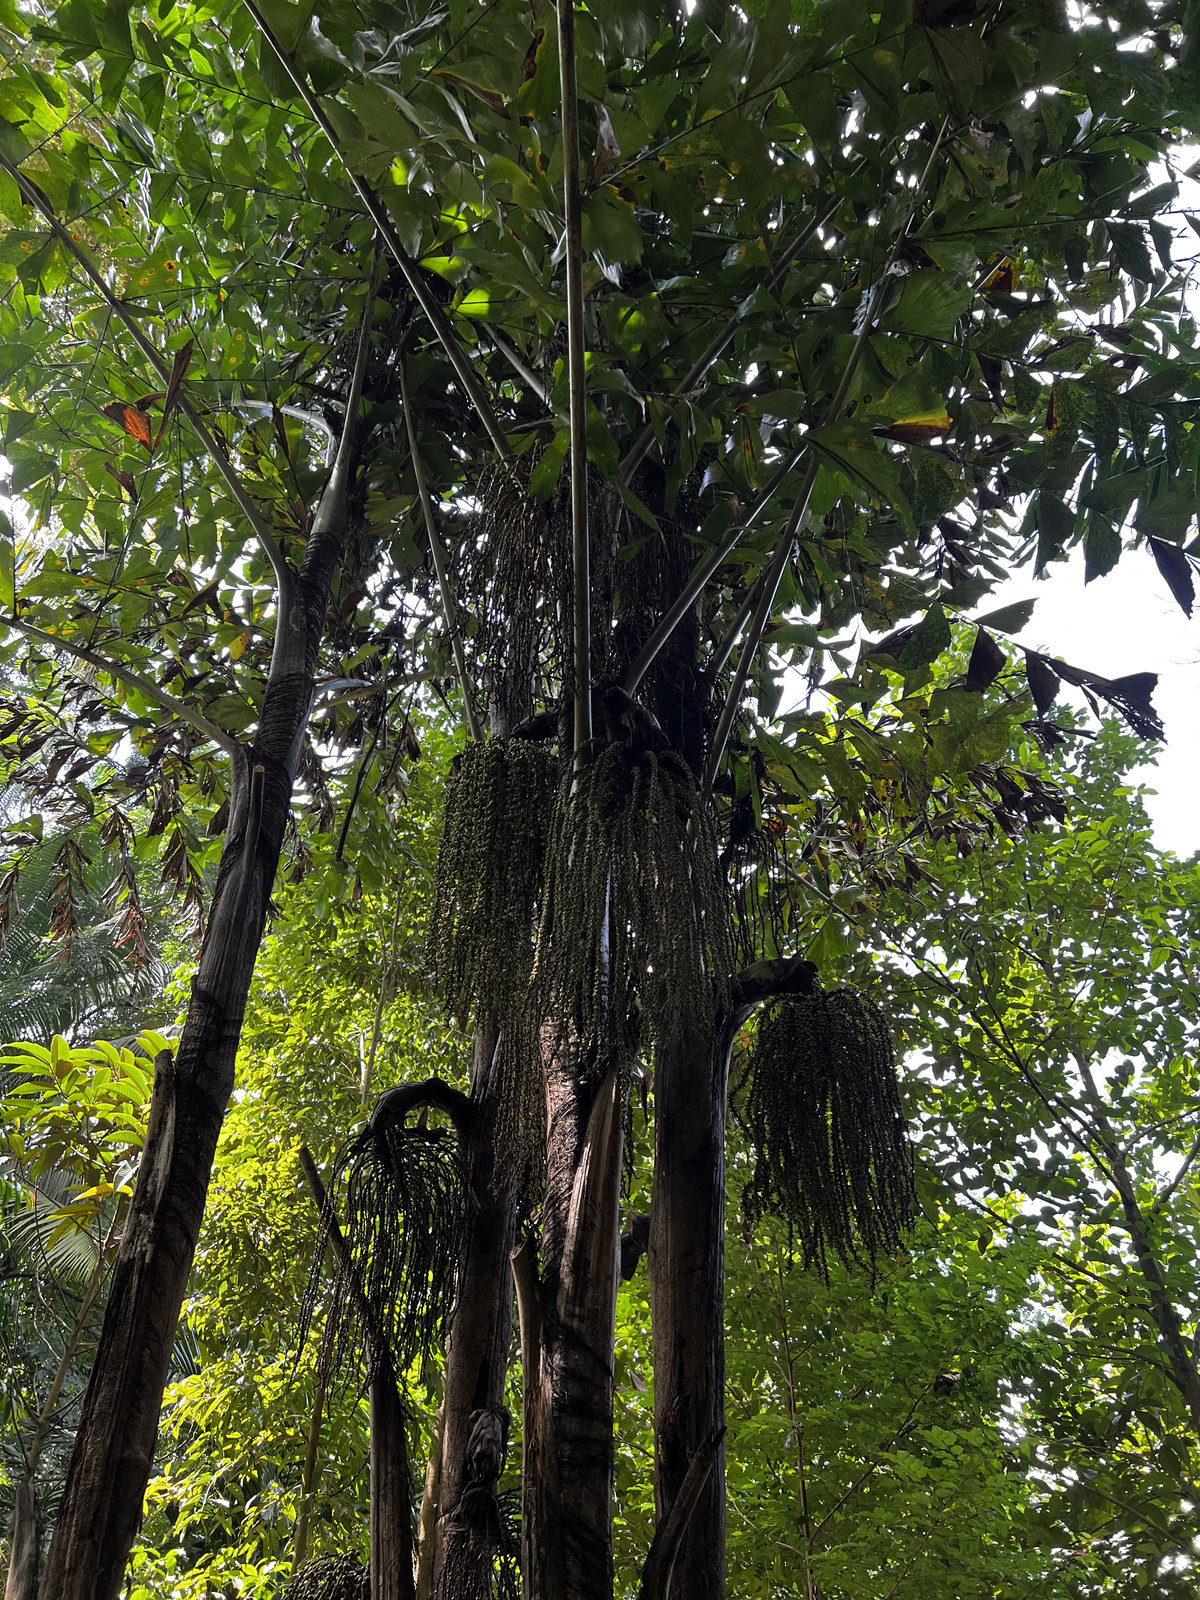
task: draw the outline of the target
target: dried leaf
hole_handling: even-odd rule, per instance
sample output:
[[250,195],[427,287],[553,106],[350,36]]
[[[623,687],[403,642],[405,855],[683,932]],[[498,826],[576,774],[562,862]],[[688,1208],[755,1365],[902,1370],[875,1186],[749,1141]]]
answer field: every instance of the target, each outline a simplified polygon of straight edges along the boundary
[[284,417],[278,408],[272,405],[272,422],[285,459],[290,462],[290,449],[287,437]]
[[130,473],[120,470],[110,464],[106,464],[106,470],[129,495],[132,502],[136,505],[138,498],[136,483],[133,477]]
[[595,163],[591,176],[591,181],[594,185],[619,162],[621,150],[607,109],[602,103],[599,107],[598,124],[598,146]]
[[194,340],[188,340],[175,354],[163,406],[163,415],[158,436],[160,438],[171,413],[178,404],[182,384],[194,346]]
[[923,444],[936,437],[949,433],[953,426],[952,417],[944,410],[925,417],[916,417],[881,428],[872,430],[876,435],[888,438],[907,445]]
[[223,620],[223,614],[217,600],[220,579],[216,579],[194,594],[174,620],[179,621],[186,617],[197,606],[206,605],[211,609],[218,620]]
[[462,89],[479,100],[497,115],[507,119],[509,115],[502,95],[464,78],[450,70],[438,69],[431,74]]
[[1009,257],[1005,257],[984,284],[984,292],[992,292],[1011,293],[1014,285],[1015,262]]
[[152,449],[150,422],[149,417],[136,407],[119,402],[115,402],[103,407],[104,414],[119,425],[127,434],[145,447],[149,453]]

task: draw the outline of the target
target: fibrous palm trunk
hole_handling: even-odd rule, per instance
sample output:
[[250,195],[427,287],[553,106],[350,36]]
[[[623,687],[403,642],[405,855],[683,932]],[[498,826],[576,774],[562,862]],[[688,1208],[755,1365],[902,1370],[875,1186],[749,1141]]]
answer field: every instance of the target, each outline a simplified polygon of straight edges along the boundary
[[540,1338],[525,1376],[526,1478],[524,1489],[526,1593],[530,1600],[610,1600],[613,1592],[612,1503],[613,1441],[613,1344],[618,1267],[623,1085],[618,1069],[611,1065],[600,1077],[579,1075],[568,1051],[554,1051],[547,1068],[548,1126],[547,1182],[543,1212]]
[[[667,1517],[681,1489],[693,1453],[724,1428],[724,1323],[725,1091],[732,1032],[724,1018],[716,1028],[681,1029],[662,1043],[655,1060],[655,1148],[649,1260],[655,1391],[655,1498],[659,1523]],[[724,1449],[720,1447],[691,1519],[668,1591],[673,1600],[723,1600],[725,1593]]]

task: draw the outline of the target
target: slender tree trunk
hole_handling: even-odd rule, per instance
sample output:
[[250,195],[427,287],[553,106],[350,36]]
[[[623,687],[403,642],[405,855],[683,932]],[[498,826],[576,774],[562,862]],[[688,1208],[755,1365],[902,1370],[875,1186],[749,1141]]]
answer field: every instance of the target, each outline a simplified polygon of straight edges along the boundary
[[622,1145],[623,1084],[614,1065],[598,1079],[579,1079],[565,1053],[556,1052],[548,1067],[548,1164],[543,1219],[540,1349],[536,1374],[527,1373],[526,1592],[530,1600],[610,1600],[613,1592],[612,1506],[613,1438],[613,1342],[619,1262],[619,1210]]
[[[733,1029],[724,1018],[715,1031],[701,1027],[669,1039],[656,1055],[654,1089],[655,1159],[649,1266],[655,1380],[656,1510],[660,1521],[667,1517],[682,1487],[693,1453],[724,1428],[724,1307],[725,1095]],[[677,1559],[669,1593],[674,1600],[721,1600],[725,1594],[725,1528],[724,1449],[720,1446],[699,1497]]]
[[810,990],[816,969],[802,958],[787,958],[748,967],[736,980],[731,1007],[710,1030],[693,1024],[665,1041],[657,1051],[654,1090],[655,1162],[649,1257],[655,1384],[656,1512],[661,1526],[681,1492],[694,1456],[717,1440],[713,1463],[696,1501],[670,1583],[670,1600],[722,1600],[725,1595],[724,1324],[725,1130],[727,1078],[733,1039],[755,1006],[768,999]]
[[433,1581],[433,1565],[436,1542],[437,1513],[440,1497],[444,1420],[444,1407],[439,1407],[435,1421],[434,1434],[427,1466],[418,1523],[418,1544],[415,1591],[417,1600],[431,1600]]
[[175,1331],[204,1212],[214,1154],[234,1080],[242,1021],[290,809],[293,784],[314,694],[316,664],[335,570],[341,558],[355,461],[355,421],[369,346],[373,283],[361,327],[343,438],[297,574],[281,564],[275,646],[254,745],[234,760],[230,829],[222,855],[211,915],[176,1058],[158,1058],[146,1142],[110,1285],[105,1319],[84,1403],[44,1578],[45,1592],[56,1600],[116,1600],[142,1513]]
[[41,1521],[34,1477],[28,1472],[18,1486],[14,1515],[11,1528],[9,1561],[4,1600],[38,1600],[39,1583]]
[[[177,1058],[157,1063],[147,1140],[113,1274],[106,1313],[47,1564],[46,1588],[58,1600],[112,1600],[118,1593],[130,1549],[140,1522],[176,1325],[201,1224],[215,1148],[230,1093],[245,1004],[290,804],[291,775],[277,755],[261,781],[264,790],[255,856],[246,875],[232,869],[247,842],[245,829],[227,854],[217,896],[241,901],[234,914],[213,923],[197,975]],[[293,688],[288,744],[307,710],[312,682]]]
[[512,1280],[510,1262],[515,1226],[513,1196],[493,1193],[494,1160],[496,1031],[487,1027],[476,1034],[472,1097],[475,1114],[465,1142],[468,1214],[454,1310],[447,1342],[439,1500],[437,1506],[437,1540],[433,1558],[435,1592],[443,1558],[447,1528],[462,1495],[467,1447],[472,1427],[472,1413],[481,1409],[499,1411],[503,1405],[512,1330]]
[[304,1563],[307,1552],[307,1533],[326,1397],[325,1386],[318,1380],[310,1419],[293,1540],[292,1567],[293,1573]]
[[407,1423],[391,1361],[384,1356],[370,1385],[370,1600],[414,1600],[413,1542],[407,1443]]
[[37,1600],[40,1573],[41,1516],[36,1489],[36,1477],[41,1455],[68,1372],[77,1352],[84,1329],[99,1295],[106,1267],[106,1249],[119,1218],[119,1211],[100,1245],[96,1262],[32,1436],[26,1457],[24,1476],[19,1484],[10,1532],[10,1558],[4,1600]]
[[302,1145],[298,1155],[341,1276],[353,1300],[361,1324],[368,1366],[372,1374],[369,1389],[369,1461],[370,1483],[369,1524],[369,1572],[370,1600],[414,1600],[414,1553],[407,1444],[407,1422],[391,1354],[352,1259],[346,1241],[310,1152]]

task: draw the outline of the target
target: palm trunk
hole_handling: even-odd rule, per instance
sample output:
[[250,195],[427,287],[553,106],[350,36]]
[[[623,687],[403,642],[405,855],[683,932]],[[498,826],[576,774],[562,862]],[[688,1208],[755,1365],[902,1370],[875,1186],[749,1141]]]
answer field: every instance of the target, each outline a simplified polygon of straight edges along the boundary
[[56,1600],[116,1600],[142,1513],[175,1330],[204,1213],[213,1158],[230,1094],[245,1008],[291,805],[292,788],[313,698],[317,659],[334,572],[341,557],[355,460],[355,422],[369,344],[372,288],[364,315],[342,442],[298,574],[282,568],[274,652],[254,746],[234,764],[231,826],[222,855],[210,921],[175,1061],[158,1058],[145,1148],[113,1273],[106,1311],[46,1567],[44,1590]]
[[413,1600],[415,1592],[406,1419],[390,1358],[382,1358],[370,1385],[370,1600]]
[[[733,1030],[723,1018],[716,1031],[681,1032],[659,1049],[655,1065],[655,1159],[649,1266],[655,1380],[656,1510],[660,1523],[668,1516],[681,1490],[694,1452],[724,1429],[724,1311],[725,1095]],[[685,1533],[668,1593],[675,1600],[723,1600],[725,1593],[724,1446],[720,1446]]]
[[713,1450],[713,1462],[695,1501],[666,1592],[672,1600],[723,1600],[725,1593],[724,1379],[724,1263],[726,1090],[732,1043],[754,1006],[778,995],[808,991],[816,971],[809,962],[796,958],[762,963],[743,971],[735,986],[733,1004],[712,1029],[684,1028],[658,1048],[655,1075],[655,1164],[649,1259],[655,1385],[656,1509],[661,1528],[682,1492],[693,1460]]
[[614,1065],[599,1080],[578,1078],[564,1053],[556,1053],[547,1072],[549,1113],[547,1186],[543,1212],[541,1326],[534,1373],[526,1372],[525,1583],[529,1600],[611,1600],[613,1589],[612,1509],[613,1437],[613,1346],[618,1269],[623,1087]]
[[496,1030],[484,1027],[476,1035],[472,1098],[474,1113],[465,1141],[468,1210],[455,1305],[447,1344],[439,1496],[436,1508],[436,1544],[432,1559],[434,1592],[438,1586],[449,1522],[461,1500],[473,1411],[502,1409],[512,1332],[512,1281],[510,1263],[515,1224],[513,1197],[493,1192],[495,1115]]

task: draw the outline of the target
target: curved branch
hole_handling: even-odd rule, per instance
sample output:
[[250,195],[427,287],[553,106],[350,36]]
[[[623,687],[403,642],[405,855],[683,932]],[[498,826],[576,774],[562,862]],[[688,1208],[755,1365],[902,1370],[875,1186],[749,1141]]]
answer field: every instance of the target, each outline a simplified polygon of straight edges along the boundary
[[196,712],[137,672],[111,660],[91,649],[46,631],[15,617],[5,617],[2,624],[14,629],[32,641],[71,654],[134,689],[145,698],[192,727],[225,750],[236,766],[246,759],[246,752],[239,742],[200,713]]
[[419,1084],[402,1084],[385,1091],[378,1099],[372,1111],[363,1137],[379,1136],[402,1123],[412,1111],[423,1108],[441,1111],[450,1118],[460,1139],[465,1139],[471,1131],[476,1117],[475,1107],[468,1096],[441,1078],[434,1076]]
[[466,355],[443,311],[431,294],[416,263],[404,248],[384,204],[367,183],[353,171],[342,151],[335,128],[320,105],[318,98],[254,0],[242,0],[269,46],[276,54],[300,97],[341,161],[354,188],[409,285],[447,355],[463,388],[502,460],[511,460],[511,449],[488,400],[476,378]]
[[457,624],[456,607],[449,585],[444,552],[435,522],[422,460],[418,448],[412,411],[408,395],[403,361],[399,360],[397,366],[402,404],[411,458],[445,621],[450,640],[463,703],[463,710],[470,738],[474,742],[480,742],[483,736],[471,694],[460,632]]
[[756,1008],[767,1001],[793,995],[808,995],[818,984],[818,967],[802,956],[759,961],[745,968],[734,978],[731,1013],[734,1029],[739,1028]]
[[727,1429],[723,1426],[702,1442],[692,1457],[678,1494],[665,1518],[658,1525],[643,1569],[638,1600],[666,1600],[675,1566],[690,1520],[715,1461]]
[[242,398],[232,405],[229,409],[250,408],[271,412],[276,410],[282,415],[292,417],[324,433],[326,440],[326,452],[324,466],[327,471],[332,468],[337,450],[338,436],[326,418],[317,412],[288,404],[276,407],[273,402]]

